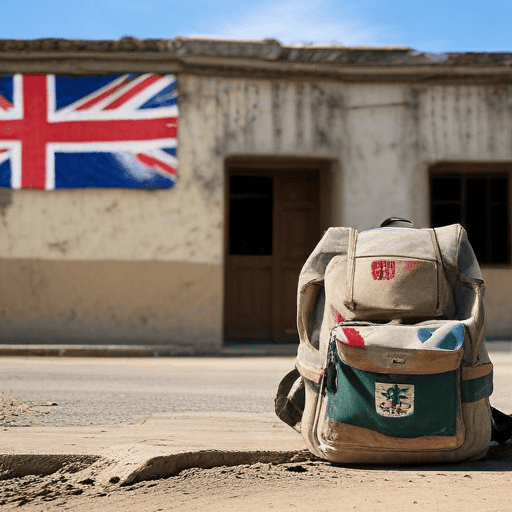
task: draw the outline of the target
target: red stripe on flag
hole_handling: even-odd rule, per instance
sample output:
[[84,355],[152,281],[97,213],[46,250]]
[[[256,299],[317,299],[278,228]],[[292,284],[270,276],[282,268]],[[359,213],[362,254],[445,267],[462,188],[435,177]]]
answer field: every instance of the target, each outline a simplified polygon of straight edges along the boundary
[[112,110],[122,105],[128,101],[134,96],[147,87],[162,78],[158,75],[151,75],[138,84],[134,86],[129,90],[111,103],[106,106],[103,110]]
[[80,106],[74,110],[79,111],[85,110],[95,105],[119,89],[127,83],[127,81],[125,78],[123,81],[111,87],[107,90]]
[[176,175],[176,169],[162,161],[148,155],[141,153],[136,154],[136,156],[139,161],[151,169],[159,169],[172,175]]

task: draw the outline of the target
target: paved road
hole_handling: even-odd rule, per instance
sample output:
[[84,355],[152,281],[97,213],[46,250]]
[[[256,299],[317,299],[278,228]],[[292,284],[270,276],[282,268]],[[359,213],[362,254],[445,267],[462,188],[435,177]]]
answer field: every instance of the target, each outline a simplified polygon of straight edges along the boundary
[[[50,408],[50,414],[38,418],[37,423],[43,426],[80,426],[125,424],[150,415],[195,412],[240,412],[273,415],[273,402],[277,386],[283,375],[293,367],[293,357],[246,358],[61,358],[5,358],[0,358],[0,390],[5,394],[11,394],[21,399],[42,403],[55,402],[59,405]],[[491,399],[492,403],[507,413],[512,413],[512,353],[490,353],[495,365],[495,391]]]
[[13,395],[20,399],[41,403],[56,402],[58,406],[46,408],[51,413],[37,419],[37,424],[44,426],[79,426],[125,424],[153,414],[200,412],[239,412],[263,414],[273,414],[273,402],[278,383],[284,374],[293,368],[293,357],[251,358],[30,358],[0,358],[0,389],[4,394]]

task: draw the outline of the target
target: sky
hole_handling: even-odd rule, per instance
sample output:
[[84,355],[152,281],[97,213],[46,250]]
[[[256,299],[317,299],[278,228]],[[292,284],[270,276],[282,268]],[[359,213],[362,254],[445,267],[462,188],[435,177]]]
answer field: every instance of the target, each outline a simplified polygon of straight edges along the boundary
[[124,36],[133,36],[139,38],[172,38],[176,36],[251,39],[274,38],[287,45],[300,45],[304,44],[362,46],[404,46],[426,52],[475,51],[512,51],[512,0],[465,1],[457,0],[360,0],[356,1],[312,0],[255,0],[248,2],[230,0],[0,0],[2,8],[0,15],[0,39],[31,39],[49,37],[76,39],[117,39]]

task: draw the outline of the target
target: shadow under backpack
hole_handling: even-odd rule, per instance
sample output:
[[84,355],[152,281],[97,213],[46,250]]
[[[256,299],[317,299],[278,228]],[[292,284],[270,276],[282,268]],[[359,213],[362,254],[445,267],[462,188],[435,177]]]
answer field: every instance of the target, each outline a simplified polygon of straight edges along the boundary
[[298,298],[298,327],[300,342],[294,370],[283,378],[276,399],[276,412],[280,419],[302,433],[307,448],[318,457],[341,463],[400,463],[452,462],[483,457],[487,452],[493,427],[493,412],[510,421],[508,416],[491,409],[489,399],[492,389],[492,365],[485,346],[484,284],[478,263],[462,226],[457,224],[435,229],[409,229],[402,227],[382,227],[358,233],[354,228],[329,228],[306,262],[299,277]]

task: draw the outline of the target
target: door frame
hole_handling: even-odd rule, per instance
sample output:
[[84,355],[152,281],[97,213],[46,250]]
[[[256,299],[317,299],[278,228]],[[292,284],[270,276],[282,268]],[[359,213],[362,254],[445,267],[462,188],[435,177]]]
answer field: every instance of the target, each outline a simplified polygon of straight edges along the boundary
[[[259,176],[273,176],[288,172],[298,173],[313,172],[318,174],[320,203],[319,208],[320,234],[330,226],[331,198],[330,190],[331,178],[331,160],[326,159],[287,157],[230,157],[225,160],[224,187],[224,228],[223,253],[224,257],[223,272],[223,288],[222,295],[223,299],[222,312],[223,338],[226,339],[226,281],[227,277],[226,266],[229,249],[229,208],[230,204],[229,183],[229,177],[238,172],[245,175],[253,172]],[[277,341],[255,339],[255,342],[273,343]],[[273,317],[272,324],[277,321]],[[276,220],[274,216],[274,230]],[[274,198],[276,191],[274,189]]]

